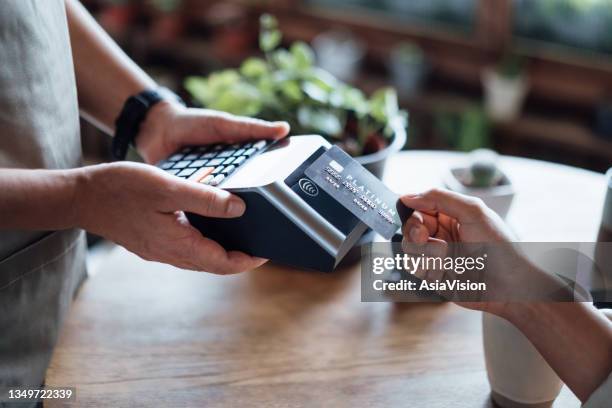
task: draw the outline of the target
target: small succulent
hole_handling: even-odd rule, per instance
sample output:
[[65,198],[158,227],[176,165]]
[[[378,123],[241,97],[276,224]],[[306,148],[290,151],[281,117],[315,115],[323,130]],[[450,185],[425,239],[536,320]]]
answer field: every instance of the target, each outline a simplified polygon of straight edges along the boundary
[[522,57],[511,53],[507,53],[502,56],[496,67],[496,70],[500,76],[511,79],[517,78],[522,75],[525,68],[525,59]]
[[497,153],[489,149],[477,149],[471,153],[471,163],[467,177],[463,182],[470,187],[481,188],[486,188],[498,185],[502,177],[502,173],[497,166],[497,161],[498,157]]

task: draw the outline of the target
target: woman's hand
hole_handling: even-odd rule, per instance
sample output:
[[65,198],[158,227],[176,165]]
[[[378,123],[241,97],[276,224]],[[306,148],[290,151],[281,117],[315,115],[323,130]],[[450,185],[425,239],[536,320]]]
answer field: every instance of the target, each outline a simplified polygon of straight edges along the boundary
[[482,200],[445,190],[433,189],[422,194],[406,195],[400,199],[407,206],[415,210],[402,227],[403,236],[402,247],[405,252],[411,254],[426,253],[430,256],[459,258],[483,252],[490,252],[485,269],[459,273],[437,269],[432,270],[420,269],[414,275],[430,282],[450,280],[478,282],[486,283],[487,291],[469,291],[465,292],[449,291],[439,294],[467,308],[488,311],[497,314],[503,314],[508,301],[519,298],[518,291],[528,275],[532,273],[532,266],[516,253],[511,242],[512,235],[500,217],[485,205]]
[[204,145],[216,143],[234,143],[248,140],[267,139],[278,139],[286,136],[289,131],[289,125],[285,122],[269,122],[257,119],[236,116],[221,112],[203,109],[187,108],[177,103],[166,101],[161,101],[151,109],[141,127],[135,141],[137,149],[145,161],[152,164],[166,158],[183,146],[190,145]]
[[433,189],[421,194],[406,195],[400,198],[405,205],[416,210],[403,226],[404,243],[453,242],[479,243],[484,242],[508,242],[512,240],[510,232],[499,216],[485,205],[480,199],[466,196],[446,190]]
[[79,174],[75,196],[73,200],[76,224],[83,229],[102,236],[121,245],[145,259],[170,264],[180,268],[210,272],[218,274],[229,274],[254,269],[266,261],[241,252],[227,251],[214,241],[205,237],[189,223],[183,211],[187,211],[210,217],[225,218],[238,217],[244,213],[245,205],[240,198],[220,189],[176,178],[152,166],[129,162],[108,164],[86,167],[76,170]]

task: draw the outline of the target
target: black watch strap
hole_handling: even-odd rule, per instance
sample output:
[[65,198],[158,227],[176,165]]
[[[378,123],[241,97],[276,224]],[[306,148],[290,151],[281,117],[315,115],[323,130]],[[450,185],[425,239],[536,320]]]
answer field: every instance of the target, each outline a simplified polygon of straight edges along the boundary
[[130,96],[125,103],[121,112],[115,122],[116,131],[112,142],[111,151],[113,158],[117,160],[121,160],[125,159],[129,146],[134,144],[134,140],[139,131],[140,127],[148,112],[154,105],[164,99],[169,99],[173,98],[182,103],[181,99],[169,90],[165,89],[161,90],[146,90],[136,95]]

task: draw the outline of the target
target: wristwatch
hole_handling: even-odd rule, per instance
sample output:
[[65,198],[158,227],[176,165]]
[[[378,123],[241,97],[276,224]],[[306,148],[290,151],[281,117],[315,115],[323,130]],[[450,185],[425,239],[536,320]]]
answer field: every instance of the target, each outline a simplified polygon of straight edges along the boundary
[[167,88],[159,88],[155,90],[146,90],[128,98],[125,103],[120,114],[115,122],[116,131],[112,142],[111,151],[113,158],[117,160],[124,160],[130,145],[134,146],[134,140],[138,133],[140,126],[150,109],[156,104],[165,99],[174,100],[184,105],[182,99]]

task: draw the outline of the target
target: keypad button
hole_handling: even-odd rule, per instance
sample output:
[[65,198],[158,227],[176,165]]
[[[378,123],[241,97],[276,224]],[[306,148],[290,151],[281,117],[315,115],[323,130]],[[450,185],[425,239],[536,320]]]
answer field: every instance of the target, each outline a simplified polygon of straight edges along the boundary
[[225,174],[226,176],[232,173],[236,168],[236,167],[237,166],[231,165],[226,167],[222,170],[222,174]]
[[255,143],[254,143],[252,147],[258,150],[259,150],[266,146],[267,145],[267,141],[265,140],[261,140]]
[[166,172],[172,175],[175,175],[181,170],[177,169],[168,169],[170,170],[166,170]]
[[244,156],[240,156],[235,159],[233,163],[234,165],[238,166],[244,162],[247,158]]
[[195,149],[194,153],[200,153],[200,154],[205,152],[208,151],[209,147],[210,146],[199,146]]
[[214,169],[213,167],[203,167],[199,169],[197,169],[197,170],[190,178],[189,176],[189,180],[196,181],[196,182],[200,181],[204,178],[210,174],[211,174]]
[[213,171],[212,174],[217,174],[221,172],[224,168],[224,166],[220,166],[216,167]]
[[225,146],[223,144],[219,144],[214,146],[211,148],[211,151],[218,151],[222,150]]
[[184,147],[181,151],[181,153],[186,154],[190,152],[193,148],[190,146],[186,147]]
[[186,167],[192,162],[188,161],[181,161],[177,163],[176,163],[173,168],[176,169],[181,169]]
[[233,155],[234,156],[240,156],[244,153],[246,149],[238,149],[238,151],[237,149]]
[[217,158],[226,158],[232,156],[235,152],[235,150],[227,150],[223,151],[217,155]]
[[214,158],[217,154],[216,152],[207,152],[209,153],[205,153],[201,155],[200,154],[200,159],[210,159]]
[[159,167],[162,169],[166,170],[172,168],[172,166],[176,163],[169,161],[165,162],[163,162]]
[[235,159],[234,157],[230,157],[226,159],[223,163],[223,165],[228,165],[232,163]]
[[210,185],[215,186],[219,185],[224,179],[225,177],[226,176],[222,174],[218,174],[218,175],[214,177],[214,178],[210,183]]
[[175,154],[168,158],[168,161],[178,161],[182,159],[184,155],[182,154]]
[[199,158],[199,155],[197,154],[188,154],[182,159],[185,160],[195,160]]
[[186,177],[190,176],[198,170],[195,168],[185,168],[187,169],[183,169],[180,173],[176,174],[180,177]]
[[207,160],[195,160],[188,166],[191,167],[199,167],[197,168],[204,166],[207,162]]
[[251,148],[253,144],[254,143],[249,142],[242,145],[242,147],[246,149],[247,148]]
[[245,151],[244,155],[246,156],[250,156],[257,151],[253,148],[249,148],[249,149]]
[[200,183],[205,184],[207,185],[211,183],[215,176],[211,175],[208,175],[199,181]]
[[220,158],[216,158],[211,160],[207,163],[207,164],[212,167],[214,167],[220,165],[224,162],[224,159]]

